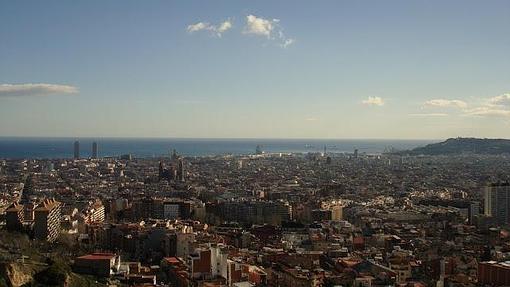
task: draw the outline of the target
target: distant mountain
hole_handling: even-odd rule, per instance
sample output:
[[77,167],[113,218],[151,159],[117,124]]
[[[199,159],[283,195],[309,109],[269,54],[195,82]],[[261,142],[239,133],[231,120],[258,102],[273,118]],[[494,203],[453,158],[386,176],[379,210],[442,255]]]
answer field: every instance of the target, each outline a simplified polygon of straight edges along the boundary
[[423,147],[419,147],[411,150],[399,152],[400,154],[419,155],[445,155],[468,154],[487,154],[494,155],[506,153],[510,153],[510,140],[506,139],[457,138],[450,138],[443,142],[431,144],[429,144]]

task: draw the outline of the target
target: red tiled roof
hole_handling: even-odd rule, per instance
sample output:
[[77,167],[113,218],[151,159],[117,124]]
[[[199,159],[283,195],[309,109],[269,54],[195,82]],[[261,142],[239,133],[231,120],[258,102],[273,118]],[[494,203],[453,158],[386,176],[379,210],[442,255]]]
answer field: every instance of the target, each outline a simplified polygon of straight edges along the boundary
[[364,242],[364,238],[362,237],[354,237],[353,240],[353,244],[363,244]]
[[178,258],[174,257],[165,257],[164,259],[167,263],[174,264],[178,263],[180,262]]
[[91,260],[111,260],[114,256],[115,258],[115,254],[109,253],[92,253],[92,254],[81,256],[76,259]]

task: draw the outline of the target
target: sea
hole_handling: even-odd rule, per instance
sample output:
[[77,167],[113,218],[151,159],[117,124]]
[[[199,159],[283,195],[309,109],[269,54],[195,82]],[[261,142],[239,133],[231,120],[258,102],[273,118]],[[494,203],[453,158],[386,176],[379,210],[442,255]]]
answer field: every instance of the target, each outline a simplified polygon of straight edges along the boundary
[[378,154],[390,150],[403,150],[410,149],[439,141],[437,140],[407,140],[353,139],[212,139],[168,138],[56,138],[0,137],[0,159],[42,159],[73,158],[74,142],[79,140],[80,146],[80,157],[91,157],[92,143],[97,141],[98,147],[98,156],[103,157],[114,157],[130,153],[134,158],[146,158],[168,156],[175,149],[178,154],[190,157],[197,156],[242,155],[254,154],[258,145],[266,153],[299,153],[322,152],[325,146],[328,153],[352,153],[356,148],[359,153]]

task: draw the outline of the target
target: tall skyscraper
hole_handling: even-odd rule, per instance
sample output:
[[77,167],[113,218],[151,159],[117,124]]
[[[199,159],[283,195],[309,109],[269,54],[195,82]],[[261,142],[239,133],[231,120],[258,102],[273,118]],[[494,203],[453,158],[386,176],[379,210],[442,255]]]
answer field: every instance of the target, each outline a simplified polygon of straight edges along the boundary
[[92,157],[93,159],[97,159],[98,157],[98,144],[95,142],[93,142],[92,145]]
[[75,141],[74,144],[74,159],[79,159],[80,157],[80,145],[79,141]]
[[163,163],[161,160],[159,163],[159,179],[161,180],[164,176],[164,172],[165,172]]
[[490,216],[494,218],[499,225],[506,225],[510,224],[510,184],[505,182],[506,183],[500,183],[492,184],[485,189],[484,196],[484,212],[486,216]]
[[180,181],[185,181],[185,174],[184,167],[184,163],[182,158],[180,158],[179,157],[177,167],[178,165],[177,174],[177,179]]

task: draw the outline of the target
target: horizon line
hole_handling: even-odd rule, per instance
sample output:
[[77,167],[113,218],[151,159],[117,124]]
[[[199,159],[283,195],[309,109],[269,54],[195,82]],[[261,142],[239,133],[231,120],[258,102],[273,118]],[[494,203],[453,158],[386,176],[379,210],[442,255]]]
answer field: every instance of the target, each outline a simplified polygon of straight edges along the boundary
[[0,136],[0,139],[72,139],[76,140],[83,139],[134,139],[147,140],[154,139],[177,140],[313,140],[363,140],[374,141],[378,140],[389,141],[393,140],[406,141],[442,141],[453,138],[468,138],[491,139],[507,139],[509,138],[495,137],[484,137],[462,136],[442,138],[374,138],[366,137],[368,138],[357,137],[347,138],[349,137],[341,138],[331,138],[325,137],[326,138],[287,137],[175,137],[153,136],[138,136],[140,137],[132,136],[12,136]]

